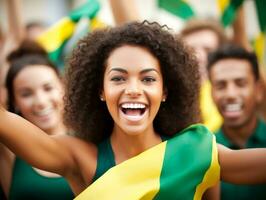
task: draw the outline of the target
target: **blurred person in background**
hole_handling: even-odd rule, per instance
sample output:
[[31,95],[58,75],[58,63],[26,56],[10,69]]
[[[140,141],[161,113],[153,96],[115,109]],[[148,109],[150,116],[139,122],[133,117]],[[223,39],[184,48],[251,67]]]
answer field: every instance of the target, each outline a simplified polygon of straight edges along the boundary
[[20,43],[23,39],[25,35],[25,28],[23,22],[22,12],[21,5],[21,1],[19,0],[5,0],[7,17],[8,21],[7,22],[7,26],[8,24],[7,30],[2,32],[2,39],[0,45],[0,97],[0,101],[3,106],[5,106],[7,101],[7,97],[5,85],[5,79],[8,69],[8,64],[6,59],[8,54],[12,51],[17,48]]
[[188,21],[185,25],[181,32],[181,35],[186,44],[187,44],[194,49],[199,65],[199,69],[201,77],[201,82],[203,83],[207,80],[208,80],[207,68],[207,64],[208,54],[213,51],[217,49],[220,45],[225,43],[227,40],[226,36],[222,27],[219,23],[220,22],[213,20],[215,19],[199,19],[195,18]]
[[[222,144],[232,149],[257,148],[262,147],[266,147],[266,123],[257,116],[257,107],[262,99],[262,88],[257,58],[255,54],[235,45],[228,44],[211,53],[209,56],[208,68],[210,81],[212,85],[212,93],[213,99],[223,119],[223,124],[217,132],[216,137],[217,142]],[[252,199],[261,200],[265,199],[265,195],[266,185],[237,185],[221,182],[221,200],[245,200]]]
[[[6,86],[8,93],[8,100],[7,107],[9,111],[17,113],[37,126],[49,135],[64,135],[68,132],[62,122],[63,94],[63,85],[56,67],[48,60],[46,52],[37,44],[32,41],[24,41],[19,48],[11,53],[8,57],[10,65],[6,80]],[[3,146],[0,146],[0,172],[1,170],[0,182],[8,199],[14,200],[21,199],[48,199],[73,199],[73,194],[66,180],[60,176],[56,174],[34,168],[26,162],[15,155]]]
[[199,66],[199,70],[201,78],[200,101],[200,106],[202,122],[212,131],[217,130],[220,126],[222,122],[222,119],[218,112],[212,99],[210,94],[211,88],[208,78],[207,73],[207,63],[208,53],[215,50],[222,44],[226,42],[227,40],[226,36],[222,27],[218,22],[214,20],[200,19],[190,19],[185,25],[181,32],[181,36],[187,45],[193,48],[198,61]]
[[243,6],[239,7],[236,16],[232,25],[233,34],[229,38],[225,33],[225,31],[222,26],[219,22],[213,19],[197,19],[197,18],[189,20],[181,31],[180,35],[188,45],[194,49],[197,58],[199,63],[199,69],[201,77],[200,104],[201,115],[202,121],[211,131],[216,131],[221,126],[222,122],[222,118],[219,113],[212,99],[211,94],[211,85],[208,79],[207,66],[208,54],[227,42],[229,40],[238,45],[246,49],[251,50],[251,49],[245,29],[244,13]]
[[46,29],[47,28],[45,24],[41,22],[37,21],[34,21],[27,23],[25,28],[26,30],[26,38],[29,39],[35,40],[35,39],[43,33]]

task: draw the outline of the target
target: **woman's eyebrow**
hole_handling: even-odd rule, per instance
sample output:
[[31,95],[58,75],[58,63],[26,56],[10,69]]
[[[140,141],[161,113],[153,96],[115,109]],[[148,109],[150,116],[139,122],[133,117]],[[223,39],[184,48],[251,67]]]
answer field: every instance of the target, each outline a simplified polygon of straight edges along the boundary
[[112,68],[109,70],[107,74],[111,73],[112,71],[116,71],[127,74],[127,71],[125,69],[117,67],[113,67],[115,68]]
[[[112,71],[116,71],[127,74],[128,73],[127,70],[124,69],[119,67],[113,67],[115,68],[111,68],[108,72],[107,74],[111,73]],[[140,74],[141,73],[142,74],[147,73],[152,71],[156,71],[154,72],[159,73],[159,71],[157,69],[153,68],[148,68],[141,70]]]
[[157,69],[153,68],[148,68],[143,70],[142,69],[141,74],[149,72],[154,71],[157,73],[159,73],[159,71]]

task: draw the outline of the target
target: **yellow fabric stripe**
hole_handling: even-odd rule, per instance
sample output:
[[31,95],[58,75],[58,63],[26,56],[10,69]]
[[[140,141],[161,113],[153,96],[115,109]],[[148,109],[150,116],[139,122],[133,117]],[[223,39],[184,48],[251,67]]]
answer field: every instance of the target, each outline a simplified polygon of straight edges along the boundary
[[217,3],[220,14],[222,14],[227,7],[230,3],[230,0],[217,0]]
[[100,20],[96,17],[91,20],[91,24],[90,27],[92,31],[96,29],[102,28],[106,27],[105,23]]
[[208,188],[215,185],[219,180],[220,178],[220,168],[218,160],[218,153],[216,141],[215,137],[213,134],[212,151],[212,160],[211,164],[209,168],[206,172],[201,183],[197,186],[195,194],[193,199],[196,200],[201,200],[202,198],[202,196],[206,190]]
[[[165,150],[167,141],[157,145],[135,157],[132,158],[114,167],[109,170],[101,177],[74,199],[77,200],[126,200],[137,200],[135,199],[148,200],[153,199],[158,192],[160,187],[160,176],[163,164]],[[141,166],[142,170],[139,170],[138,166]]]
[[223,120],[217,109],[217,108],[214,102],[213,101],[211,94],[211,85],[209,81],[205,81],[202,85],[201,89],[200,90],[200,107],[203,121],[204,125],[208,127],[211,132],[215,132],[221,127]]
[[68,17],[65,17],[62,19],[50,28],[39,37],[38,36],[37,40],[48,52],[52,52],[56,50],[62,45],[64,41],[70,37],[73,33],[75,27],[75,23]]
[[262,63],[266,63],[265,59],[264,55],[265,57],[265,41],[266,43],[265,38],[265,33],[262,33],[262,32],[256,37],[255,42],[255,50],[260,62]]

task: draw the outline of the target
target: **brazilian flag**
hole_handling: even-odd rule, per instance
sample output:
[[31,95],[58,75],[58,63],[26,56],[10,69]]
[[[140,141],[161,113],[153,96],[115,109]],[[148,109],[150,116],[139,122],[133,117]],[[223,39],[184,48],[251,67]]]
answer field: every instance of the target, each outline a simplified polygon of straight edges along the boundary
[[237,9],[241,6],[244,1],[245,0],[218,0],[218,6],[221,13],[221,21],[222,23],[225,27],[233,23],[234,20],[237,12]]
[[264,0],[255,0],[257,12],[258,19],[259,23],[260,31],[259,35],[256,37],[255,42],[255,49],[259,59],[262,62],[260,63],[266,64],[266,44],[265,36],[266,38],[266,1]]
[[163,9],[181,18],[186,20],[194,16],[194,12],[191,6],[184,0],[158,0],[158,6]]
[[81,6],[74,10],[67,16],[63,18],[56,23],[41,35],[36,40],[45,48],[49,55],[49,57],[57,66],[62,67],[64,62],[63,53],[65,47],[68,41],[72,38],[76,31],[77,25],[83,18],[88,19],[91,26],[86,28],[87,33],[91,27],[95,28],[104,25],[95,17],[100,8],[100,6],[97,0],[87,0],[87,2]]
[[187,200],[200,200],[206,189],[214,185],[218,182],[220,175],[220,168],[218,162],[218,158],[217,147],[214,135],[207,130],[204,126],[199,124],[190,126],[172,138],[153,147],[136,156],[117,165],[110,169],[74,199],[77,200],[125,200],[152,200],[174,200],[178,199]]

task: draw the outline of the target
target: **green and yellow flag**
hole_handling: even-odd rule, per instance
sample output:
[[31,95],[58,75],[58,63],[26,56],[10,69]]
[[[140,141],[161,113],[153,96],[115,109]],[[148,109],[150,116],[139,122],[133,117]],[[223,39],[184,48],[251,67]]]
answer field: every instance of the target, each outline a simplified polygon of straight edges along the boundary
[[262,0],[255,0],[257,12],[258,20],[259,22],[260,32],[256,38],[255,41],[255,49],[258,57],[261,62],[261,63],[266,64],[266,43],[265,37],[266,38],[266,1]]
[[221,22],[225,27],[229,25],[234,21],[237,11],[237,9],[241,6],[244,1],[245,0],[217,0],[219,10],[221,14]]
[[169,12],[181,18],[186,20],[194,16],[194,12],[192,8],[187,2],[186,0],[158,0],[158,6],[163,9],[164,9]]
[[215,136],[211,133],[203,125],[193,125],[184,130],[172,138],[155,146],[136,156],[110,169],[102,176],[75,198],[75,200],[108,200],[152,200],[150,199],[159,200],[174,200],[178,199],[187,200],[200,200],[205,190],[210,187],[216,184],[220,176],[220,168],[218,162],[218,156]]
[[85,4],[74,10],[67,16],[63,18],[37,38],[37,41],[45,48],[48,53],[51,60],[58,65],[62,65],[62,58],[61,58],[63,50],[67,42],[74,34],[76,30],[77,24],[82,18],[86,18],[90,20],[90,27],[87,28],[86,33],[91,29],[96,28],[102,26],[102,23],[95,17],[100,8],[100,6],[97,0],[88,0]]

